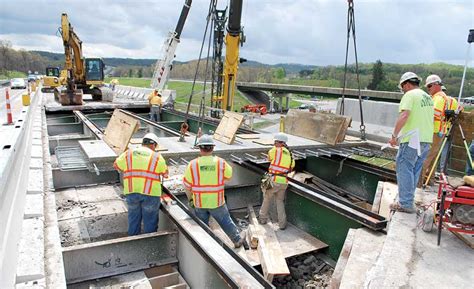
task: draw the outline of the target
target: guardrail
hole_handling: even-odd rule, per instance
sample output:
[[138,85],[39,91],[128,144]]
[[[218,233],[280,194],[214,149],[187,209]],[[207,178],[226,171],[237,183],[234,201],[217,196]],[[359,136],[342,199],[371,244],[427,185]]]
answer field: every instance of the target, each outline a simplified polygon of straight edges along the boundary
[[[131,86],[117,85],[113,88],[114,100],[125,100],[148,101],[148,95],[154,90],[150,88],[135,87]],[[167,103],[172,103],[176,98],[176,90],[168,90],[166,89],[161,92],[162,96],[162,101],[163,105]]]

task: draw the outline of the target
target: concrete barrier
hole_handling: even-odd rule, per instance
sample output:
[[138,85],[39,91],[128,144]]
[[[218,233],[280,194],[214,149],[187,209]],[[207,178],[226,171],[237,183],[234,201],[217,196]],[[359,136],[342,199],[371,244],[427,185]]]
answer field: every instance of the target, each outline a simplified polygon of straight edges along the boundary
[[[148,101],[148,95],[154,90],[150,88],[146,88],[136,87],[130,86],[116,85],[114,91],[113,90],[114,96],[114,100],[125,100]],[[170,90],[166,89],[162,91],[162,100],[163,104],[174,103],[176,96],[176,90]]]

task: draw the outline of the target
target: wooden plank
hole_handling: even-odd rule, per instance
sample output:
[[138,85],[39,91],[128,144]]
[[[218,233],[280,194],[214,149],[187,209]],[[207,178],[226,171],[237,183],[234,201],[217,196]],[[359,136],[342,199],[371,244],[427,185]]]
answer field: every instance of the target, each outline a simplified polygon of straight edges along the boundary
[[179,282],[179,273],[177,272],[172,272],[174,273],[170,273],[154,277],[150,279],[149,280],[149,281],[153,288],[161,288],[178,284]]
[[299,136],[305,138],[315,140],[324,143],[334,145],[339,142],[344,140],[345,135],[347,128],[346,128],[348,120],[347,116],[342,116],[329,113],[318,113],[320,112],[313,113],[294,109],[290,109],[287,114],[284,127],[285,133]]
[[154,267],[144,270],[145,274],[147,277],[148,278],[152,278],[161,275],[177,272],[177,270],[174,266],[170,265],[165,265],[163,266],[158,266]]
[[345,119],[344,123],[341,130],[340,130],[337,138],[336,143],[341,143],[345,140],[346,134],[348,128],[351,124],[352,120],[353,119],[349,116],[342,115]]
[[344,244],[337,262],[336,266],[332,275],[329,287],[331,289],[335,289],[339,288],[345,268],[351,252],[354,239],[355,235],[356,229],[349,229],[348,233],[345,240]]
[[226,144],[231,144],[234,142],[237,130],[240,127],[244,120],[244,116],[234,112],[226,111],[217,128],[214,134],[214,139],[222,142]]
[[266,146],[273,146],[274,144],[274,140],[272,139],[257,139],[259,140],[254,140],[251,142]]
[[385,182],[379,181],[377,186],[376,191],[373,202],[371,211],[378,214],[379,212],[381,201],[383,189],[383,183]]
[[104,140],[119,156],[127,148],[131,138],[134,133],[138,130],[139,126],[139,121],[123,113],[116,109],[113,114],[104,132]]
[[398,194],[398,186],[395,184],[388,182],[384,182],[382,193],[381,203],[380,204],[379,215],[380,215],[388,219],[389,219],[390,215],[390,210],[389,206],[394,202]]
[[474,249],[474,235],[470,234],[461,233],[453,231],[451,231],[453,234],[461,240],[472,249]]
[[258,139],[263,135],[259,134],[237,134],[236,136],[237,138],[246,139]]
[[261,232],[258,225],[258,220],[255,213],[254,208],[250,205],[248,205],[249,221],[249,231],[250,247],[255,250],[258,246],[258,240],[260,236],[261,238]]

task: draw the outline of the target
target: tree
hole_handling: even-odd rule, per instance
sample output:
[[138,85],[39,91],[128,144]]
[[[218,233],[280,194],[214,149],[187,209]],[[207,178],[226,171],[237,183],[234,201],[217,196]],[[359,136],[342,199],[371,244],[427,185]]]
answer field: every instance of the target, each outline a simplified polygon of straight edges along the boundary
[[142,78],[143,76],[143,68],[139,68],[138,71],[138,78]]
[[274,72],[274,77],[278,79],[282,79],[286,77],[286,72],[284,68],[282,67],[277,68]]
[[128,72],[128,76],[130,79],[133,75],[133,70],[130,68]]
[[381,82],[384,81],[385,77],[383,69],[383,65],[381,61],[382,60],[377,60],[375,64],[373,65],[372,74],[372,79],[368,86],[368,89],[375,90],[377,90]]

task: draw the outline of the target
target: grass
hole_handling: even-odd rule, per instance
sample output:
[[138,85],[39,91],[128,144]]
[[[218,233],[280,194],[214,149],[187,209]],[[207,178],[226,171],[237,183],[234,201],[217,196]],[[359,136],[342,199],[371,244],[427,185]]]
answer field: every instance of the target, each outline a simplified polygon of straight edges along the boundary
[[5,73],[1,73],[0,75],[0,79],[4,79],[21,78],[26,78],[27,75],[25,73],[17,71],[6,71]]

